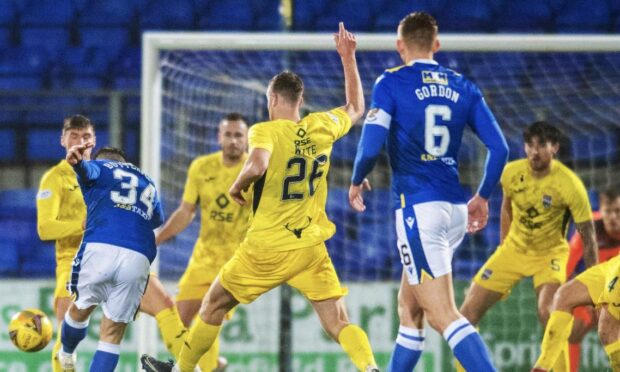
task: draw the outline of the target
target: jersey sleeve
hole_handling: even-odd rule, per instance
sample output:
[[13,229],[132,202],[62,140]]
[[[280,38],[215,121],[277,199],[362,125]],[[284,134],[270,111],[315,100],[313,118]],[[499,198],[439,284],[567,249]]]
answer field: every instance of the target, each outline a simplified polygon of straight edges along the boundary
[[570,240],[569,245],[569,257],[567,265],[567,278],[570,278],[579,262],[583,256],[583,243],[581,235],[577,231]]
[[99,166],[96,161],[83,160],[79,162],[75,165],[73,165],[73,168],[76,173],[78,177],[78,181],[85,183],[97,180],[101,172]]
[[63,189],[61,178],[51,172],[47,172],[42,178],[36,199],[37,211],[37,230],[41,240],[56,240],[71,236],[81,235],[82,231],[82,225],[83,221],[77,220],[73,220],[63,221],[58,219],[61,203]]
[[488,149],[484,173],[478,191],[481,196],[488,199],[493,189],[499,180],[508,158],[508,145],[496,119],[487,105],[479,89],[474,87],[474,95],[468,119],[469,124],[472,129]]
[[272,135],[269,131],[269,127],[263,124],[259,124],[251,127],[249,131],[248,138],[248,142],[250,151],[255,148],[259,148],[264,149],[270,152],[273,152],[274,142]]
[[575,175],[571,173],[570,178],[571,189],[566,190],[568,205],[573,219],[575,223],[582,223],[593,219],[590,203],[588,197],[587,191],[581,180]]
[[156,205],[154,206],[152,220],[151,218],[152,227],[153,229],[157,228],[161,226],[165,220],[165,217],[161,201],[158,196]]
[[340,108],[336,108],[331,110],[324,113],[319,114],[323,120],[327,123],[327,127],[333,135],[335,141],[341,138],[348,133],[352,125],[351,119],[344,109]]
[[359,143],[355,160],[351,181],[353,185],[358,185],[362,183],[367,174],[371,172],[374,167],[377,158],[386,141],[391,123],[391,118],[394,111],[394,102],[387,86],[387,82],[384,74],[378,78],[373,89],[371,110],[369,110],[364,122],[361,138]]
[[199,178],[199,165],[196,159],[190,165],[188,172],[184,190],[182,198],[183,201],[193,205],[197,203],[199,198],[198,182]]

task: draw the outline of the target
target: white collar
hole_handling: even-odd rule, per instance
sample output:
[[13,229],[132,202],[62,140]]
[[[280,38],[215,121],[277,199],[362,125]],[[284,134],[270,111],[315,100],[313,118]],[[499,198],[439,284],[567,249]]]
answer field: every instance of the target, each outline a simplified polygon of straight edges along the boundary
[[411,61],[406,65],[411,66],[416,63],[430,64],[434,65],[438,65],[438,64],[435,60],[431,59],[416,59]]

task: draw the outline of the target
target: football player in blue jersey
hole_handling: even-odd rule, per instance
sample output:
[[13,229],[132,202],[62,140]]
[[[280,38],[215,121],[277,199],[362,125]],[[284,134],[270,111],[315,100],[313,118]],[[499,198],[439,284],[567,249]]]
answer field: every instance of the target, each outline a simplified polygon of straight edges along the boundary
[[[425,315],[430,325],[444,336],[457,358],[467,370],[476,372],[495,371],[485,344],[476,330],[458,311],[454,301],[451,270],[451,260],[465,233],[478,231],[486,225],[488,214],[488,199],[501,174],[507,160],[508,148],[500,127],[486,104],[478,87],[458,73],[438,65],[432,58],[439,48],[437,23],[433,17],[423,12],[416,12],[406,16],[398,25],[397,49],[405,65],[385,71],[376,81],[373,91],[371,109],[367,114],[355,162],[349,196],[350,205],[359,213],[365,209],[362,192],[370,186],[365,178],[372,168],[386,140],[392,171],[392,190],[396,219],[396,228],[398,247],[404,269],[398,299],[400,326],[388,371],[412,371],[423,349],[424,341],[423,320]],[[464,192],[459,182],[457,156],[466,124],[469,125],[488,149],[484,176],[476,193],[467,204]]]
[[118,363],[121,341],[127,324],[134,319],[147,284],[150,265],[156,255],[154,229],[160,226],[164,220],[163,212],[156,188],[151,179],[138,168],[126,161],[122,151],[112,148],[103,148],[95,156],[93,162],[83,159],[84,151],[94,145],[90,142],[70,147],[65,158],[73,167],[83,194],[87,209],[86,227],[80,248],[74,259],[71,277],[71,291],[74,299],[64,318],[61,337],[62,347],[58,354],[58,359],[64,371],[75,371],[76,363],[75,350],[79,342],[85,337],[90,315],[97,305],[102,304],[104,314],[100,327],[100,340],[89,371],[113,371]]

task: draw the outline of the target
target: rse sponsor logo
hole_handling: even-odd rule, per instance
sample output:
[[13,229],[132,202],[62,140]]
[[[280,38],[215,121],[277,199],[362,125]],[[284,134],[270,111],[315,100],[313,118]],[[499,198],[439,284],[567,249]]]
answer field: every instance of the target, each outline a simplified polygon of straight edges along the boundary
[[229,213],[214,211],[213,210],[210,214],[210,218],[215,221],[220,222],[233,222],[234,217],[233,213]]

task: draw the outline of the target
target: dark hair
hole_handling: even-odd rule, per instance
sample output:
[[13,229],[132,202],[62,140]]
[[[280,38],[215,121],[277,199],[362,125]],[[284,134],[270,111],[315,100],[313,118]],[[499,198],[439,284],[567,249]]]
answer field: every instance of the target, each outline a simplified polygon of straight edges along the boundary
[[100,148],[94,155],[93,159],[97,160],[98,159],[105,159],[117,161],[122,162],[126,162],[126,156],[124,152],[120,149],[108,146]]
[[247,121],[245,117],[241,114],[237,112],[233,112],[226,114],[224,118],[221,120],[232,121],[241,121],[245,123],[247,126]]
[[298,102],[302,95],[304,90],[304,86],[303,82],[299,76],[293,72],[289,71],[283,71],[272,78],[270,82],[271,90],[273,93],[281,95],[286,100],[290,103],[294,103]]
[[526,143],[530,143],[534,137],[538,137],[539,141],[543,143],[559,144],[562,137],[561,132],[554,126],[545,121],[537,121],[527,127],[523,134],[523,138]]
[[423,12],[413,12],[404,17],[399,24],[400,34],[406,45],[414,45],[425,50],[431,50],[438,33],[438,26],[434,17],[427,13]]
[[77,114],[70,117],[64,119],[63,130],[63,134],[68,130],[73,129],[85,129],[89,128],[95,129],[94,124],[90,120],[90,119],[82,115]]
[[601,203],[610,203],[614,201],[619,197],[620,197],[620,191],[617,190],[619,189],[613,188],[609,188],[599,193],[599,199]]

